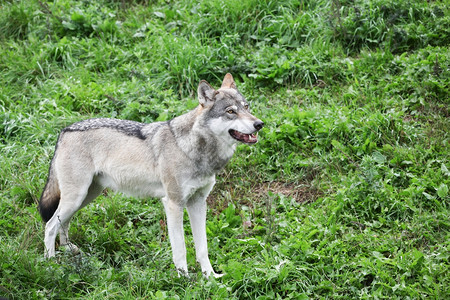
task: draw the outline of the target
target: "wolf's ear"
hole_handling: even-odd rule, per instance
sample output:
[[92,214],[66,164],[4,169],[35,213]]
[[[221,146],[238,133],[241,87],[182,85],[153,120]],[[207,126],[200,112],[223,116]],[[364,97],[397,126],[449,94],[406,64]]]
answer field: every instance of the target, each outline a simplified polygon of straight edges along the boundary
[[227,73],[224,78],[221,88],[230,88],[237,89],[235,82],[231,74],[229,73]]
[[216,96],[217,92],[207,81],[203,80],[201,80],[198,89],[198,97],[200,105],[204,107],[206,107],[214,103],[214,97]]

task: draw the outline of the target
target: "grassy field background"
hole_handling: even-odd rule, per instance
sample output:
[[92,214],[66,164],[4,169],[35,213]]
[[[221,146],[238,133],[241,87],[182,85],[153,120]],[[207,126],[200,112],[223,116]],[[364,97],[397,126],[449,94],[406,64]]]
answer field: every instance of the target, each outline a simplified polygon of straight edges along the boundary
[[[422,299],[450,299],[449,168],[450,15],[447,1],[337,0],[296,1],[216,0],[188,1],[125,1],[26,0],[0,2],[0,296],[12,299]],[[197,83],[204,78],[217,88],[227,71],[233,74],[240,90],[250,102],[254,113],[266,123],[256,146],[240,146],[234,158],[218,176],[218,182],[210,197],[207,223],[210,257],[215,269],[227,275],[219,279],[204,280],[196,262],[188,221],[186,227],[190,278],[178,278],[172,262],[163,208],[157,199],[134,199],[108,191],[74,217],[70,231],[73,241],[84,251],[79,257],[60,252],[55,260],[44,260],[43,227],[36,208],[46,177],[59,130],[76,121],[93,117],[110,117],[147,122],[170,119],[195,107]]]

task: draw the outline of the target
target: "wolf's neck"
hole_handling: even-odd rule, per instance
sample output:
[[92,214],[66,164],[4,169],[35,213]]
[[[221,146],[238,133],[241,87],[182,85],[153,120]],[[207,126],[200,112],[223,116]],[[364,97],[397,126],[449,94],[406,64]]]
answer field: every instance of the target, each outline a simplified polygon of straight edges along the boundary
[[231,145],[214,134],[208,127],[201,118],[201,115],[199,111],[200,107],[191,111],[170,121],[169,124],[171,130],[174,135],[180,150],[188,156],[195,164],[201,173],[215,173],[221,170],[231,158],[234,153],[236,148],[235,144]]

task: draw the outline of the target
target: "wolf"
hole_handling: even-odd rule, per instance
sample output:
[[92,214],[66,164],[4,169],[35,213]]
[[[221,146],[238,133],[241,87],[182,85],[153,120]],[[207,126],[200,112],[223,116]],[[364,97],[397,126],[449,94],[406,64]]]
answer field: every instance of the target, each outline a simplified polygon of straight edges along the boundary
[[264,125],[263,121],[251,114],[248,103],[245,98],[238,90],[232,75],[227,73],[220,88],[216,90],[205,80],[200,81],[197,92],[199,105],[191,111],[167,121],[146,124],[133,121],[102,118],[81,121],[64,128],[59,135],[49,169],[48,179],[39,202],[38,209],[45,223],[45,257],[55,257],[55,240],[59,232],[60,244],[76,253],[80,250],[68,240],[69,222],[73,215],[92,201],[106,188],[139,197],[161,197],[167,220],[167,225],[172,252],[173,261],[179,275],[187,275],[187,266],[183,224],[183,212],[186,207],[189,216],[197,259],[205,276],[221,276],[214,271],[209,259],[206,232],[206,199],[215,184],[215,175],[224,167],[234,154],[237,144],[242,143],[252,145],[258,141],[257,133]]

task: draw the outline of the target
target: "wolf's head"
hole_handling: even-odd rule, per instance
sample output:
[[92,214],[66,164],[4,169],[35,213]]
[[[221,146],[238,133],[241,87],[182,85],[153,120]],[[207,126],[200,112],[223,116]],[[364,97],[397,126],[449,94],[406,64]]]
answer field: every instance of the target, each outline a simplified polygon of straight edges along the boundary
[[205,111],[206,121],[209,127],[216,135],[229,143],[236,143],[237,141],[248,144],[254,144],[258,141],[256,133],[263,127],[264,123],[250,113],[249,105],[243,95],[237,90],[235,82],[231,74],[227,73],[224,79],[221,88],[216,90],[207,82],[203,80],[200,83],[198,89],[198,96],[200,105]]

